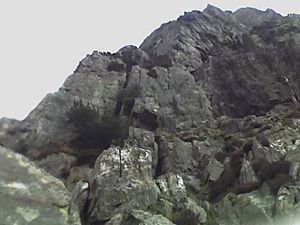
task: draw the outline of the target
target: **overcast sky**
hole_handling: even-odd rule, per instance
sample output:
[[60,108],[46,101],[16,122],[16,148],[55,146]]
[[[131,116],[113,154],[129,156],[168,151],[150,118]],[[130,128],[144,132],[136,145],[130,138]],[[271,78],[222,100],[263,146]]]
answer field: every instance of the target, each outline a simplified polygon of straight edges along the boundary
[[4,116],[11,118],[23,119],[41,100],[47,93],[56,91],[62,84],[66,77],[72,73],[81,59],[94,50],[114,52],[126,45],[131,44],[138,46],[154,29],[158,28],[161,24],[175,19],[186,11],[197,10],[203,10],[208,3],[217,6],[222,9],[234,11],[239,8],[249,6],[261,9],[271,8],[284,15],[288,13],[300,13],[300,0],[259,0],[253,1],[225,0],[221,1],[215,0],[208,1],[190,0],[97,0],[1,0],[0,5],[0,85],[0,118]]

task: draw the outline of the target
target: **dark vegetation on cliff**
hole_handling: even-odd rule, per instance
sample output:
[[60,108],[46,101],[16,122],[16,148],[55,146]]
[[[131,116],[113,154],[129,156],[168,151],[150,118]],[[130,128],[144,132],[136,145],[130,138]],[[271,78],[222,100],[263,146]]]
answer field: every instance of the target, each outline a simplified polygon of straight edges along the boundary
[[[113,142],[118,145],[122,145],[123,141],[128,135],[128,131],[130,120],[130,116],[135,100],[141,94],[141,88],[137,85],[133,85],[122,89],[117,93],[117,103],[114,112],[110,111],[102,112],[95,106],[88,103],[84,104],[81,100],[75,101],[67,113],[68,122],[73,126],[75,137],[70,141],[70,145],[78,150],[91,149],[96,149],[103,150],[109,148]],[[123,113],[127,118],[123,118],[123,124],[120,115],[121,108]]]
[[71,123],[74,127],[75,138],[69,143],[75,148],[83,150],[92,148],[107,149],[111,144],[113,139],[117,139],[120,135],[120,118],[110,112],[107,112],[101,115],[99,111],[96,107],[89,104],[86,105],[81,102],[83,101],[75,101],[73,105],[68,112],[69,123]]

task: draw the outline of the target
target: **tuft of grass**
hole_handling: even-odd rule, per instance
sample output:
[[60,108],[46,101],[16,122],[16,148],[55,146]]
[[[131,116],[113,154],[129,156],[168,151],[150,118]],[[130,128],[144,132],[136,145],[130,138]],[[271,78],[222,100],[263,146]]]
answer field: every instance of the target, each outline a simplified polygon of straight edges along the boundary
[[116,116],[111,113],[104,113],[102,116],[99,111],[96,107],[89,104],[85,104],[81,101],[75,101],[72,106],[67,113],[69,123],[73,125],[74,132],[75,136],[71,141],[71,146],[78,149],[89,149],[94,148],[105,149],[109,147],[114,139],[117,139],[121,136],[120,131],[120,117]]

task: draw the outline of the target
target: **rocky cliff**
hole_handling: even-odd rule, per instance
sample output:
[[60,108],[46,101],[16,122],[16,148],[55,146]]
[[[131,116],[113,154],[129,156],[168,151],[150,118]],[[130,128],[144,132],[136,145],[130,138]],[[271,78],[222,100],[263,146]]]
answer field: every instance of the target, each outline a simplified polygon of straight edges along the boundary
[[[0,119],[0,144],[24,155],[49,173],[63,181],[73,195],[68,204],[76,216],[76,209],[81,217],[81,223],[89,225],[103,224],[107,225],[146,224],[212,225],[223,224],[249,225],[254,224],[293,224],[300,209],[300,134],[300,91],[300,15],[282,16],[271,10],[261,11],[251,8],[240,9],[233,13],[209,5],[203,12],[195,11],[186,13],[174,21],[164,24],[147,37],[140,47],[127,46],[114,53],[103,53],[95,51],[82,60],[74,72],[56,93],[47,95],[41,103],[22,121]],[[23,188],[5,185],[6,180],[1,180],[0,188]],[[1,151],[1,167],[7,167],[4,155]],[[1,221],[13,221],[8,215],[3,214]],[[97,121],[86,119],[84,115],[89,115]],[[46,220],[47,224],[61,224]],[[73,113],[82,106],[82,112]],[[4,193],[4,198],[12,199]]]

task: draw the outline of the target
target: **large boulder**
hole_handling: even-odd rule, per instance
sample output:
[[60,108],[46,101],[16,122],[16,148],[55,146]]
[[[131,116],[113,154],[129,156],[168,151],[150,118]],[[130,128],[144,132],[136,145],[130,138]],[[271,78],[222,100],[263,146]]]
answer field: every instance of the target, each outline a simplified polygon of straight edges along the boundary
[[150,205],[156,203],[158,196],[158,188],[153,180],[152,157],[152,152],[149,150],[137,147],[125,145],[123,148],[119,147],[112,147],[104,151],[97,159],[90,181],[91,189],[89,197],[90,201],[89,210],[89,221],[104,221],[112,218],[115,214],[128,212],[133,209],[138,209],[145,210]]
[[41,169],[37,167],[25,157],[19,154],[17,154],[5,148],[0,147],[0,171],[1,176],[0,185],[0,200],[3,204],[0,205],[0,217],[1,223],[6,225],[17,224],[37,224],[52,225],[56,224],[67,225],[79,225],[81,224],[78,211],[74,207],[71,211],[69,208],[71,203],[71,195],[61,181],[53,177]]

